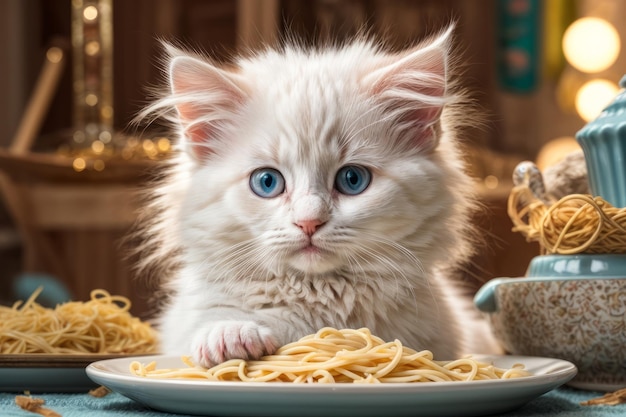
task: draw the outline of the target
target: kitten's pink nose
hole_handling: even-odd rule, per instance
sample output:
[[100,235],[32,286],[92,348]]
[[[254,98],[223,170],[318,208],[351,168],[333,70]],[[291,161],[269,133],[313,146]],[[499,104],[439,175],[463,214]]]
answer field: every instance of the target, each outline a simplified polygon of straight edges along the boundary
[[325,222],[318,219],[311,219],[307,220],[301,220],[294,223],[299,227],[303,232],[309,236],[312,236]]

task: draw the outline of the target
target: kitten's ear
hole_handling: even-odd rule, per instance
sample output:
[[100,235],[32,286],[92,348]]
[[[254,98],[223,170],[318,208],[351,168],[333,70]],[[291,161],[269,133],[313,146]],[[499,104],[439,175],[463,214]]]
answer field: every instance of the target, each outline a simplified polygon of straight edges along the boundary
[[244,81],[238,74],[221,69],[193,56],[185,55],[180,55],[172,58],[169,66],[169,79],[173,102],[177,110],[188,144],[187,148],[197,159],[204,159],[211,151],[211,140],[219,136],[222,130],[232,119],[238,108],[246,99],[246,85]]
[[444,33],[430,41],[406,52],[389,56],[381,62],[379,66],[365,75],[362,81],[368,92],[390,112],[394,115],[400,125],[413,133],[416,145],[427,151],[433,150],[438,145],[439,131],[439,120],[444,106],[448,100],[446,94],[448,57],[453,27],[451,26]]

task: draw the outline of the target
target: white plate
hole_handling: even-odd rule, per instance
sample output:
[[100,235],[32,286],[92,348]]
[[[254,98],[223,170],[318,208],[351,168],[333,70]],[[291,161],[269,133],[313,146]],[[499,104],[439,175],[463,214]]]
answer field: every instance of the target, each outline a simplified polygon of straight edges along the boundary
[[145,363],[156,361],[159,368],[183,368],[180,357],[164,356],[152,356],[106,360],[93,363],[87,367],[87,375],[96,382],[154,409],[174,413],[219,416],[338,416],[453,416],[477,416],[510,411],[547,392],[565,383],[575,376],[577,368],[569,362],[555,359],[517,356],[497,356],[475,355],[474,358],[507,368],[516,363],[523,363],[533,376],[518,379],[456,382],[366,384],[308,384],[272,383],[216,382],[192,380],[167,380],[149,379],[132,375],[129,370],[130,363],[135,360]]

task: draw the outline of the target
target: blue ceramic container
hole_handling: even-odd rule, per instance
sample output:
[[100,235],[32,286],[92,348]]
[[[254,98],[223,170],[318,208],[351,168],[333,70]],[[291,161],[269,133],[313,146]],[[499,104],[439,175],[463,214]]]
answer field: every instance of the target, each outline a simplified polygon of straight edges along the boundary
[[576,255],[542,255],[531,259],[527,277],[491,279],[477,292],[474,301],[476,307],[486,315],[493,332],[505,351],[519,355],[553,357],[572,361],[578,368],[578,374],[569,384],[578,388],[605,391],[616,390],[626,385],[626,298],[626,255],[608,254],[580,254]]
[[[594,120],[589,123],[575,135],[584,152],[591,191],[593,195],[601,197],[617,208],[626,207],[626,91],[622,91],[607,108]],[[626,75],[620,82],[621,87],[626,89]]]

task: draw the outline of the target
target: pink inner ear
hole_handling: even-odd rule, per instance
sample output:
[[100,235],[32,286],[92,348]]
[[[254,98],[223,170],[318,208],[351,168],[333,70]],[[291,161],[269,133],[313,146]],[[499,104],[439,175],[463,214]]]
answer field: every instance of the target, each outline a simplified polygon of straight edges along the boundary
[[216,138],[220,133],[222,126],[226,125],[244,99],[242,81],[235,75],[192,57],[180,57],[173,60],[170,69],[170,80],[176,108],[178,112],[180,121],[190,145],[189,149],[197,159],[202,159],[212,153],[210,141]]
[[403,78],[408,74],[399,74],[399,77],[392,76],[386,91],[383,89],[380,94],[382,100],[387,102],[388,108],[398,115],[398,122],[410,130],[413,137],[414,144],[425,151],[432,151],[438,144],[438,127],[445,100],[445,84],[441,78],[437,84],[417,78],[412,79]]
[[[210,155],[212,151],[210,147],[205,145],[215,136],[216,132],[215,127],[208,123],[204,122],[200,123],[191,124],[185,128],[185,134],[190,143],[190,149],[197,158],[203,159]],[[184,109],[185,105],[180,105],[179,108],[181,119],[185,120],[183,114],[187,111]],[[193,105],[189,105],[189,107],[193,107]]]
[[407,123],[414,128],[412,140],[415,145],[423,152],[431,152],[438,146],[440,129],[439,128],[439,119],[442,109],[433,107],[411,111],[406,113],[403,122]]
[[378,96],[388,109],[396,114],[400,123],[412,132],[416,145],[425,150],[432,150],[437,146],[438,140],[437,129],[433,130],[438,124],[446,99],[446,83],[445,52],[439,49],[426,52],[418,50],[375,72],[376,79],[371,92],[374,96]]

